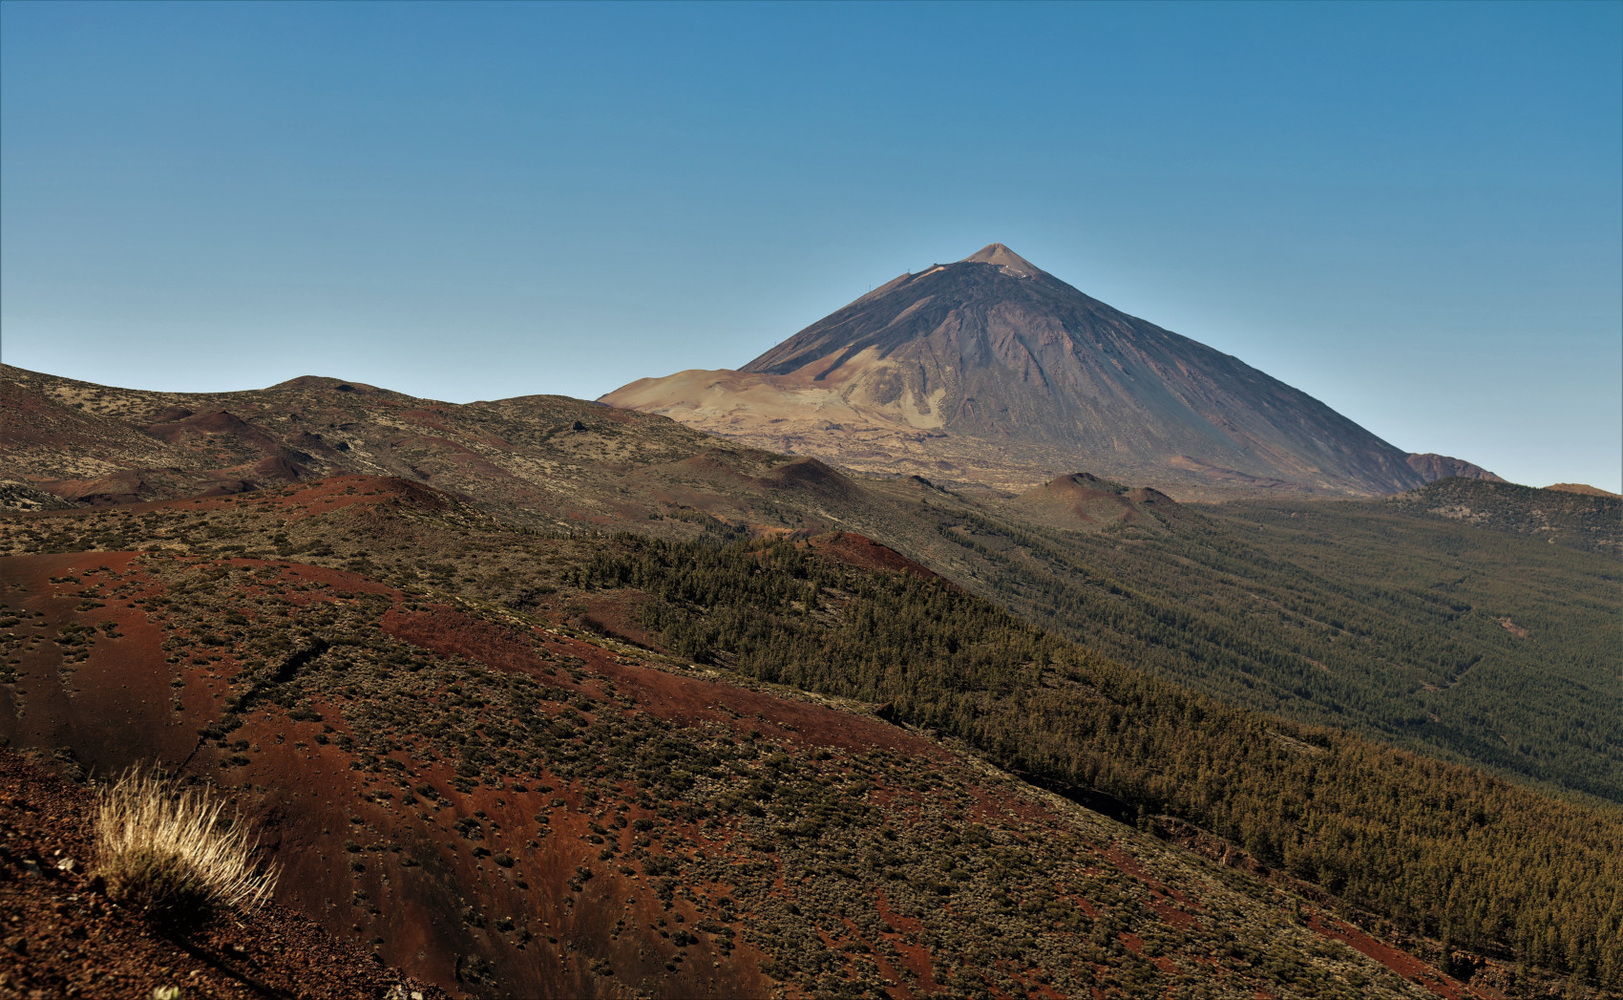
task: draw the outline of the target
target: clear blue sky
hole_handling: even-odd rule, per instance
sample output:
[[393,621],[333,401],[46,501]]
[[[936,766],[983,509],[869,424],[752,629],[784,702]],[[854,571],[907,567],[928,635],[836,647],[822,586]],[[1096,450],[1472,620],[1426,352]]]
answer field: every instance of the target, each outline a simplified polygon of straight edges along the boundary
[[883,280],[999,242],[1110,304],[1221,349],[1313,395],[1406,450],[1452,453],[1534,486],[1565,479],[1623,488],[1623,3],[902,5],[4,3],[0,6],[0,352],[6,362],[96,382],[176,390],[251,388],[312,372],[458,401],[549,391],[590,398],[633,379],[691,367],[734,367]]

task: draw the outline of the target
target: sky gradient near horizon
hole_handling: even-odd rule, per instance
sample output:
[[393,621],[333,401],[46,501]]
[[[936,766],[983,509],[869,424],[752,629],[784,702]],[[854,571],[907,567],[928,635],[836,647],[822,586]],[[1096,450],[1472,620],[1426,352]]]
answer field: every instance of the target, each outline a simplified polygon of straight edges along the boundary
[[253,388],[318,373],[457,402],[543,392],[593,398],[628,381],[687,368],[736,367],[877,284],[999,241],[1097,299],[1224,351],[1312,395],[1405,450],[1454,454],[1531,486],[1573,480],[1623,492],[1623,3],[1359,4],[96,4],[0,2],[0,360],[102,384],[181,391]]

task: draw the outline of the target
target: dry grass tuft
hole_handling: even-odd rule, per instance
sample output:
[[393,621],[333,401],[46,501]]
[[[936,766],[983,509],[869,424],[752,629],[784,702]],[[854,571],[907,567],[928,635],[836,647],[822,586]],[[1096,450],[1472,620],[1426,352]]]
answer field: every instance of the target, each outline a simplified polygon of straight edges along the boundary
[[222,819],[222,803],[200,788],[179,788],[172,782],[134,768],[102,793],[95,820],[99,872],[104,879],[110,896],[142,910],[165,923],[195,923],[220,910],[230,908],[251,909],[269,898],[278,876],[273,866],[261,871],[252,859],[257,842],[241,823]]

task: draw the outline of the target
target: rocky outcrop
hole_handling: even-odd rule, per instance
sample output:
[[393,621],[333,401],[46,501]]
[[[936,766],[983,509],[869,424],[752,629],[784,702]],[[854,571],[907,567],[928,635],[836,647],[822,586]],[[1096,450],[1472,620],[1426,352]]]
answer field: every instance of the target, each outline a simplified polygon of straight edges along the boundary
[[1459,459],[1432,453],[1413,453],[1407,456],[1407,464],[1428,483],[1452,477],[1483,480],[1490,482],[1507,482],[1504,479],[1472,463]]

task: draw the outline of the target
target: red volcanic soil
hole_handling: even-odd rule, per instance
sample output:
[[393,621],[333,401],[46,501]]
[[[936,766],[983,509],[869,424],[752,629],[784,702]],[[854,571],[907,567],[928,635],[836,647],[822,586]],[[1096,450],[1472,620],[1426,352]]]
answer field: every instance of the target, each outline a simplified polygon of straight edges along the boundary
[[[550,787],[567,783],[544,772],[534,785],[453,792],[450,765],[413,766],[414,782],[437,789],[438,800],[409,806],[383,782],[354,771],[351,758],[334,747],[308,745],[320,726],[297,727],[286,744],[276,743],[282,727],[258,718],[237,732],[266,751],[241,770],[254,785],[266,784],[267,844],[284,863],[287,902],[307,912],[317,912],[335,933],[377,943],[386,960],[398,960],[429,981],[476,988],[482,964],[495,971],[503,996],[614,996],[623,984],[669,996],[766,995],[770,985],[757,971],[762,956],[743,944],[726,956],[697,941],[677,973],[666,970],[677,949],[648,947],[646,936],[620,933],[680,914],[690,927],[708,915],[680,898],[668,912],[661,906],[644,874],[624,874],[601,862],[585,842],[592,818],[575,789],[561,789],[566,808],[549,810]],[[484,838],[466,840],[457,824],[476,820]],[[584,865],[595,875],[578,890],[569,881]],[[607,981],[591,968],[602,961],[614,970]],[[510,856],[517,860],[505,869],[492,858]],[[317,705],[324,718],[333,720],[332,706]],[[648,815],[635,809],[626,814],[630,822]]]
[[1155,899],[1150,904],[1150,908],[1166,922],[1180,930],[1184,930],[1200,925],[1197,917],[1161,899]]
[[282,482],[292,482],[305,478],[310,473],[297,464],[280,455],[273,455],[260,460],[251,467],[250,471],[256,479],[263,481]]
[[[193,716],[172,709],[172,674],[163,647],[164,635],[133,602],[160,593],[162,586],[129,565],[136,553],[93,553],[13,556],[0,559],[4,581],[27,592],[7,603],[33,616],[20,627],[40,636],[48,634],[92,635],[90,642],[39,642],[18,666],[19,684],[0,687],[0,733],[14,745],[71,748],[84,765],[116,772],[152,753],[168,758],[182,758],[196,743],[195,727],[212,718],[216,705],[193,694]],[[110,592],[130,582],[139,589],[119,596]]]
[[[206,439],[212,437],[228,437],[256,450],[272,455],[279,451],[279,445],[271,434],[227,411],[220,410],[207,413],[188,414],[176,420],[156,423],[146,428],[147,432],[163,440],[174,443],[189,439]],[[168,416],[179,411],[166,411],[159,416]]]
[[[301,484],[297,488],[258,493],[238,498],[233,502],[254,505],[263,504],[284,517],[296,519],[324,514],[345,507],[397,505],[435,511],[447,509],[455,500],[442,491],[406,479],[355,474],[340,474]],[[215,501],[221,506],[234,501]],[[209,509],[206,501],[199,505]],[[182,505],[189,501],[175,501]]]
[[[196,627],[169,627],[142,605],[166,600],[166,587],[139,562],[143,554],[124,551],[0,557],[0,577],[27,594],[7,601],[22,614],[17,684],[0,686],[0,734],[14,745],[72,749],[76,761],[97,774],[115,772],[144,759],[183,761],[198,747],[198,729],[219,717],[229,683],[240,666],[227,650],[183,662],[165,652],[166,641],[184,639],[201,643]],[[207,565],[242,567],[281,567],[282,583],[336,587],[346,593],[386,594],[398,599],[398,593],[364,578],[323,567],[271,563],[255,559],[210,560]],[[292,589],[287,596],[294,606],[335,598]]]
[[936,574],[884,545],[860,534],[842,531],[837,531],[813,537],[807,543],[813,550],[859,569],[875,570],[908,573],[927,579],[937,579]]
[[272,903],[241,919],[227,915],[179,937],[158,933],[145,919],[107,898],[95,873],[90,818],[91,794],[35,767],[11,749],[0,749],[0,915],[0,995],[11,997],[150,997],[160,987],[181,987],[183,996],[336,998],[381,997],[400,984],[406,997],[443,998],[443,992],[380,966],[369,952],[334,940],[308,918]]
[[[549,669],[530,644],[522,641],[514,631],[469,616],[447,605],[438,604],[421,611],[390,609],[381,622],[388,633],[420,647],[449,656],[468,658],[500,670],[540,674]],[[573,654],[577,645],[581,650],[602,652],[599,648],[576,640],[562,639]]]
[[[188,627],[148,616],[135,602],[161,599],[165,590],[128,554],[10,556],[0,563],[7,582],[29,590],[13,607],[27,617],[22,631],[74,635],[73,628],[96,629],[86,654],[51,640],[23,648],[16,684],[0,688],[0,726],[14,745],[61,749],[81,765],[103,775],[141,759],[240,782],[240,802],[264,827],[263,844],[285,868],[277,899],[317,918],[332,933],[377,945],[381,957],[433,982],[475,990],[498,968],[503,989],[522,995],[619,995],[633,982],[657,995],[765,995],[772,987],[760,973],[761,955],[741,939],[723,951],[704,939],[678,948],[634,931],[674,918],[695,926],[711,914],[685,898],[661,905],[641,871],[603,866],[588,841],[590,817],[577,790],[542,770],[527,789],[481,786],[454,793],[450,761],[424,760],[407,748],[391,757],[438,795],[415,806],[338,746],[352,731],[343,715],[356,707],[313,699],[314,721],[296,721],[277,709],[254,707],[228,737],[246,751],[221,775],[226,754],[195,736],[221,714],[222,696],[239,666],[226,655],[169,666],[163,638],[188,635]],[[420,613],[402,609],[403,594],[343,571],[234,557],[230,560],[178,560],[193,568],[230,567],[280,571],[257,586],[285,596],[295,616],[354,603],[355,593],[386,597],[385,630],[421,647],[498,669],[549,675],[550,682],[583,691],[583,684],[554,671],[511,633],[443,606]],[[775,713],[774,699],[713,683],[608,663],[603,649],[557,635],[558,653],[583,656],[667,713],[732,721],[743,713]],[[787,718],[752,724],[787,735],[805,729],[846,737],[826,710],[797,705]],[[486,831],[484,853],[450,826],[477,817]],[[689,880],[689,889],[721,897],[725,889]],[[582,887],[569,884],[581,866],[595,871]],[[497,854],[522,858],[504,869],[490,859]],[[567,808],[549,808],[557,785]],[[182,680],[179,699],[170,698],[172,680]],[[871,729],[885,738],[892,729],[875,723]],[[626,822],[649,814],[631,809]]]
[[696,677],[682,676],[647,667],[617,662],[594,663],[594,668],[612,680],[618,690],[634,696],[641,707],[660,718],[688,726],[699,721],[722,722],[743,730],[769,725],[768,738],[807,747],[833,747],[856,752],[884,749],[926,759],[945,760],[950,756],[937,745],[897,727],[875,720]]
[[[898,951],[901,963],[918,977],[918,985],[925,994],[939,993],[940,987],[932,975],[932,966],[929,954],[923,947],[910,940],[911,935],[916,935],[923,925],[915,919],[901,916],[892,909],[884,892],[880,891],[876,895],[876,909],[883,920],[895,929],[884,936]],[[903,979],[890,968],[888,962],[880,968],[886,976],[899,982]],[[899,996],[910,997],[915,994],[904,986]],[[903,936],[904,930],[909,936]]]
[[1411,955],[1373,938],[1351,925],[1324,914],[1310,912],[1307,923],[1310,928],[1329,939],[1343,942],[1362,954],[1373,959],[1404,978],[1447,1000],[1467,1000],[1471,998],[1498,1000],[1503,996],[1495,990],[1470,986],[1442,973]]
[[[444,491],[402,478],[345,473],[314,480],[284,484],[279,482],[274,488],[257,491],[125,503],[133,494],[118,500],[121,510],[136,513],[156,511],[209,511],[231,509],[268,512],[292,521],[349,507],[399,505],[428,510],[445,510],[461,498]],[[241,471],[252,478],[281,479],[301,474],[297,468],[279,458],[269,458]],[[80,509],[7,512],[12,517],[96,517],[97,511]],[[103,478],[123,488],[128,477],[140,478],[134,471]],[[68,481],[37,484],[61,496]]]
[[[761,727],[763,719],[772,727],[771,738],[805,746],[826,746],[861,752],[880,748],[941,761],[950,757],[940,746],[887,723],[696,676],[669,672],[618,658],[604,648],[566,636],[547,634],[558,652],[581,658],[592,673],[609,679],[620,694],[632,698],[640,709],[666,721],[688,726],[700,722],[720,723],[742,730]],[[420,612],[389,611],[383,627],[398,638],[445,655],[471,659],[497,669],[541,675],[550,668],[529,646],[519,641],[512,633],[442,605]]]
[[37,487],[64,499],[93,506],[133,503],[143,494],[150,495],[147,485],[141,473],[135,470],[124,470],[103,476],[89,479],[41,480],[34,483]]
[[648,649],[664,651],[660,638],[647,631],[643,624],[642,611],[652,600],[641,591],[627,590],[618,592],[594,594],[586,599],[586,611],[581,617],[581,625],[610,638],[632,643]]
[[[944,749],[893,725],[692,675],[655,669],[567,635],[507,629],[445,605],[409,604],[404,594],[342,570],[253,559],[169,559],[163,580],[130,552],[10,557],[1,562],[7,579],[28,589],[17,610],[29,613],[23,635],[78,626],[97,630],[85,656],[49,640],[23,651],[17,668],[24,712],[0,715],[16,745],[68,748],[82,765],[104,774],[137,760],[157,760],[182,773],[217,776],[263,829],[262,845],[285,869],[277,901],[307,914],[339,938],[374,947],[383,961],[432,982],[488,996],[491,969],[514,995],[605,996],[633,988],[664,996],[765,996],[779,986],[759,972],[764,957],[740,936],[725,950],[708,937],[678,944],[646,932],[671,920],[691,928],[716,915],[702,900],[728,895],[731,887],[685,876],[683,896],[661,903],[651,876],[621,860],[633,845],[625,826],[608,839],[620,857],[605,863],[589,838],[604,809],[588,806],[584,786],[540,769],[524,779],[456,788],[453,761],[425,756],[410,737],[380,763],[396,762],[416,793],[404,793],[389,767],[364,766],[344,742],[358,735],[349,716],[367,704],[315,694],[307,717],[295,718],[269,703],[253,705],[219,747],[195,734],[220,716],[228,684],[241,668],[224,647],[213,653],[190,619],[168,617],[164,579],[203,579],[225,567],[254,572],[239,592],[245,614],[258,615],[253,595],[263,589],[283,600],[293,628],[301,617],[385,599],[378,621],[386,633],[423,650],[595,696],[599,716],[617,703],[680,726],[720,726],[785,747],[892,752],[927,765],[948,758]],[[725,830],[712,832],[633,805],[621,813],[625,824],[646,818],[702,854],[737,852]],[[929,958],[895,920],[891,940],[921,989],[933,989]],[[977,819],[1016,810],[1001,792],[978,795]],[[171,665],[163,647],[167,637],[184,637],[190,655]],[[475,822],[483,837],[471,841],[459,824]],[[80,677],[95,677],[94,692],[74,685]]]
[[[355,755],[339,747],[352,732],[346,713],[366,706],[315,697],[311,719],[295,720],[273,705],[255,705],[228,738],[240,751],[222,773],[229,751],[198,740],[197,730],[219,718],[227,685],[239,668],[230,656],[213,652],[189,626],[146,613],[136,602],[162,600],[165,590],[128,552],[10,557],[0,561],[7,582],[27,588],[27,596],[9,602],[24,617],[21,634],[75,635],[75,627],[97,630],[84,655],[54,640],[22,645],[17,684],[0,686],[0,726],[12,744],[45,749],[102,775],[142,760],[237,782],[239,805],[263,826],[262,844],[285,869],[277,900],[307,913],[336,935],[376,946],[380,958],[431,981],[485,995],[614,996],[631,987],[667,996],[766,995],[773,987],[758,971],[763,956],[740,938],[724,951],[708,938],[678,946],[636,931],[672,919],[694,926],[712,915],[693,900],[679,898],[664,906],[641,871],[604,865],[587,839],[593,818],[578,786],[540,771],[529,786],[479,786],[453,793],[451,762],[423,759],[409,745],[389,756],[418,783],[437,789],[433,800],[404,796],[388,770],[358,768]],[[262,571],[255,586],[286,598],[294,616],[355,604],[355,595],[383,596],[393,605],[384,627],[416,645],[506,671],[555,674],[510,633],[445,607],[414,613],[401,608],[404,595],[348,572],[252,559],[175,561],[203,575],[218,566]],[[703,688],[674,701],[716,707],[702,713],[723,720],[731,688],[674,677],[676,684]],[[166,663],[165,633],[201,647],[189,662]],[[602,666],[608,653],[577,640],[558,638],[560,653],[586,655]],[[736,712],[773,709],[771,699],[743,691]],[[485,832],[478,843],[452,827],[475,819]],[[727,890],[689,879],[687,889],[719,897]],[[698,840],[697,827],[666,823],[674,835]],[[548,681],[580,691],[584,685],[558,673]],[[570,882],[584,866],[593,870],[582,886]],[[253,615],[252,593],[243,591],[243,610]],[[523,859],[502,868],[495,856]],[[502,993],[489,993],[498,969]],[[649,815],[633,808],[626,822]]]

